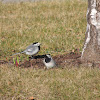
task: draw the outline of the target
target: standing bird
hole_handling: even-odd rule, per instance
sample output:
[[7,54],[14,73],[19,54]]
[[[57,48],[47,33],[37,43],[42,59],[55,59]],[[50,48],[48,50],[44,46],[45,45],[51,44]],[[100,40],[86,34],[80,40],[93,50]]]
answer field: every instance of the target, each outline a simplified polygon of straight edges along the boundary
[[36,42],[32,44],[27,47],[24,51],[14,54],[13,55],[21,54],[25,53],[26,55],[30,55],[30,56],[34,55],[38,53],[40,49],[40,43]]
[[[40,43],[36,42],[32,44],[27,47],[24,51],[14,54],[13,55],[21,54],[25,53],[27,55],[31,55],[29,56],[33,57],[33,55],[37,54],[40,50]],[[32,66],[32,61],[31,63],[31,68]]]
[[43,62],[47,68],[47,69],[55,67],[56,65],[55,61],[53,59],[50,54],[46,54],[45,56],[44,54],[44,58]]

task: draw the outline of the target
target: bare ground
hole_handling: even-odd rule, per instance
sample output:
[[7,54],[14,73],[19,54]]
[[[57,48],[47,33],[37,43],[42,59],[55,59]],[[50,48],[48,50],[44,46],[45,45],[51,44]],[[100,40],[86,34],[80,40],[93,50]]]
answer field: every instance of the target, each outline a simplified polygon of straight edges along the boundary
[[[53,56],[53,58],[55,61],[57,66],[63,68],[67,66],[72,67],[76,66],[79,67],[80,67],[80,65],[84,66],[85,67],[86,66],[93,67],[97,66],[95,67],[100,67],[100,64],[96,64],[92,63],[89,62],[85,63],[80,60],[81,54],[79,53],[70,52],[72,53],[68,53],[63,55],[59,55]],[[38,69],[42,69],[40,68],[44,69],[45,67],[43,63],[43,59],[33,59],[29,61],[27,60],[21,61],[23,62],[20,61],[18,65],[16,63],[15,66],[23,68],[30,68],[32,63],[33,68]],[[12,58],[10,61],[2,60],[0,60],[0,65],[3,64],[13,64],[14,66],[13,60],[12,62]]]

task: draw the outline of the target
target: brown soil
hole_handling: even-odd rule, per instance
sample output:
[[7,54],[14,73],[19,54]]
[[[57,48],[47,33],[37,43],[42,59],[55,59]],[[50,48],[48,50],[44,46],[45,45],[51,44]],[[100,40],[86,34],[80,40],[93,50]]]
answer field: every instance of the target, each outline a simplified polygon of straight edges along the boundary
[[[62,67],[62,68],[67,65],[73,66],[74,64],[74,66],[82,64],[81,63],[80,58],[80,54],[75,53],[71,52],[72,53],[61,55],[59,55],[53,56],[53,58],[55,61],[58,67]],[[31,59],[33,60],[29,61],[26,60],[22,62],[20,62],[18,66],[23,68],[27,68],[31,67],[31,63],[33,67],[34,68],[38,68],[36,69],[40,68],[44,68],[44,65],[42,60],[44,59]],[[0,60],[0,65],[3,64],[14,64],[13,61],[10,61]]]
[[[59,55],[53,56],[53,58],[55,61],[57,66],[63,68],[67,66],[67,67],[71,67],[75,66],[79,67],[81,65],[85,67],[86,66],[87,68],[87,66],[91,67],[95,67],[95,66],[100,68],[100,64],[96,64],[92,63],[89,62],[85,63],[80,60],[81,54],[80,53],[70,52],[72,53],[68,53],[63,55]],[[45,67],[43,63],[43,59],[33,59],[29,61],[27,60],[21,62],[20,60],[19,64],[15,64],[15,66],[23,68],[30,68],[32,63],[32,67],[36,69],[40,69],[40,68],[44,69]],[[13,64],[14,66],[13,60],[12,62],[12,58],[10,61],[0,60],[0,65],[3,64],[10,64],[8,65]]]

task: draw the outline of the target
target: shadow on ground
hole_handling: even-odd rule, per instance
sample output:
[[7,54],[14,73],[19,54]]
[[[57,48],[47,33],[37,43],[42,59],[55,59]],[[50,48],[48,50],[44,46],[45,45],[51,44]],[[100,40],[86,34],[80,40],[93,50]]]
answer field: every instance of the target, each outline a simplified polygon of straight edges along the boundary
[[[81,54],[79,54],[71,52],[72,53],[61,55],[59,55],[53,56],[53,58],[55,61],[58,67],[65,67],[66,65],[75,66],[79,66],[81,63],[80,58]],[[34,68],[40,68],[38,69],[43,68],[45,67],[43,63],[43,59],[33,59],[30,61],[26,60],[21,62],[20,61],[18,66],[23,68],[27,68],[31,67],[31,62],[33,67]],[[4,60],[0,60],[0,65],[3,64],[13,64],[14,65],[13,61],[12,60],[8,61]]]

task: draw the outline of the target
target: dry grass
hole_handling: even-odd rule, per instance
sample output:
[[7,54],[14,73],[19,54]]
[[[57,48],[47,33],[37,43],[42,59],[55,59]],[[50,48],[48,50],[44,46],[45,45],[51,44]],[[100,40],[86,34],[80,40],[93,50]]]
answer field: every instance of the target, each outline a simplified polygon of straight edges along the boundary
[[3,52],[0,52],[0,55],[4,56],[7,55],[9,55],[8,56],[12,54],[12,50],[16,50],[16,52],[20,51],[26,48],[27,46],[28,45],[34,42],[38,41],[43,44],[42,45],[41,52],[39,53],[50,53],[55,54],[58,52],[63,53],[73,49],[78,48],[81,50],[82,50],[82,46],[83,44],[86,27],[86,13],[87,5],[86,1],[81,1],[77,0],[73,1],[67,0],[63,0],[62,2],[55,0],[56,1],[49,2],[43,1],[45,2],[26,3],[10,4],[4,4],[0,3],[0,49]]
[[[86,13],[87,5],[86,1],[82,0],[63,0],[62,2],[60,1],[54,1],[50,2],[44,1],[45,2],[26,3],[8,4],[4,4],[0,3],[0,58],[4,60],[4,56],[9,57],[9,55],[13,54],[12,50],[16,50],[16,52],[20,51],[26,48],[26,46],[32,43],[33,42],[38,41],[42,44],[40,53],[52,53],[53,55],[60,54],[67,52],[76,48],[82,49],[86,27]],[[99,100],[100,98],[100,72],[97,68],[91,69],[93,68],[67,68],[63,69],[59,68],[55,69],[47,70],[46,71],[42,69],[34,70],[30,68],[28,69],[21,68],[17,68],[12,65],[0,65],[0,100],[27,100],[31,97],[33,97],[37,100]]]
[[60,69],[62,68],[48,70],[44,70],[38,69],[40,70],[26,69],[18,68],[11,66],[7,65],[4,65],[0,66],[0,80],[1,78],[0,85],[0,96],[1,100],[27,100],[31,97],[33,97],[37,100],[76,100],[99,100],[100,98],[100,72],[98,69],[84,68],[74,68],[68,69],[70,68]]

